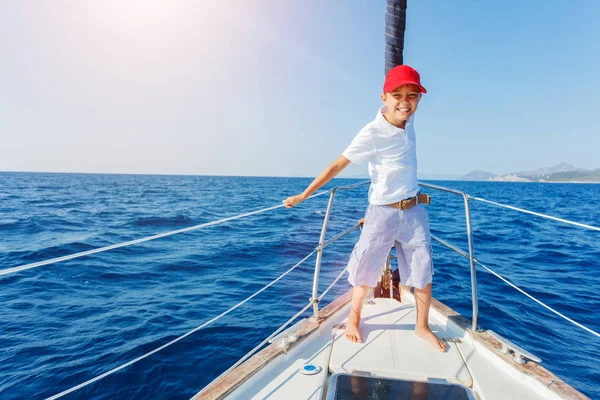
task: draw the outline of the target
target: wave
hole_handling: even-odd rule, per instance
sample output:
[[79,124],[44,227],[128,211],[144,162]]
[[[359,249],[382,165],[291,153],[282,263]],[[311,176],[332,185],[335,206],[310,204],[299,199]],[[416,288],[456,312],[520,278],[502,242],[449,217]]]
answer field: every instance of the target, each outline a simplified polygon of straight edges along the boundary
[[[216,226],[33,270],[2,277],[0,320],[5,321],[3,347],[0,351],[0,398],[46,397],[87,380],[89,371],[132,358],[208,320],[247,297],[298,262],[316,247],[328,201],[325,195],[291,210],[280,209]],[[311,181],[307,179],[265,178],[129,176],[103,175],[86,176],[29,174],[35,178],[27,189],[20,186],[21,175],[12,177],[0,198],[0,263],[4,267],[21,265],[216,220],[276,204]],[[600,256],[597,232],[589,232],[473,202],[472,215],[476,259],[574,319],[598,330],[600,319],[592,311],[599,307],[597,296],[600,275],[596,273]],[[215,324],[156,354],[153,359],[121,372],[121,378],[86,387],[75,397],[100,399],[123,398],[158,398],[170,392],[181,394],[181,387],[202,387],[247,352],[248,334],[260,341],[305,304],[310,295],[316,254],[284,279]],[[598,354],[586,332],[572,326],[478,267],[481,325],[503,333],[502,327],[511,326],[510,337],[543,358],[548,367],[594,397],[600,394],[593,376]],[[464,182],[443,185],[461,185],[466,192],[510,204],[600,225],[600,208],[595,204],[563,204],[559,186],[502,185]],[[472,311],[469,261],[434,241],[434,296],[468,317]],[[428,209],[434,234],[467,252],[463,201],[436,194],[434,204]],[[354,225],[364,213],[367,195],[365,191],[336,198],[327,233],[328,239]],[[320,286],[320,293],[344,267],[360,233],[359,229],[324,249]],[[582,185],[576,188],[579,197],[600,199],[600,185]],[[581,365],[556,355],[553,349],[566,346],[574,350]],[[326,298],[327,302],[348,289],[345,275]],[[190,383],[188,371],[201,365],[203,373]],[[47,199],[31,206],[27,199]],[[22,346],[31,346],[33,351],[20,353]],[[555,198],[560,207],[550,207]]]
[[98,247],[86,243],[76,242],[72,243],[68,243],[52,246],[43,249],[22,253],[18,251],[16,255],[21,255],[22,260],[32,262],[45,260],[68,255],[74,253],[95,249]]
[[140,227],[155,226],[163,227],[168,226],[184,226],[191,225],[195,222],[193,219],[183,214],[181,214],[174,217],[158,217],[154,216],[150,217],[141,217],[132,222],[131,225]]

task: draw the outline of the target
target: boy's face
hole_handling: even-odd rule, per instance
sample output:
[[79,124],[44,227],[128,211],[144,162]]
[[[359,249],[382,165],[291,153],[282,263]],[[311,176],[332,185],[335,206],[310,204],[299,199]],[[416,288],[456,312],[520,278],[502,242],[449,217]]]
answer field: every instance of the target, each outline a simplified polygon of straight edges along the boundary
[[404,127],[405,122],[414,114],[417,109],[421,96],[421,94],[418,86],[412,84],[408,84],[399,87],[390,92],[383,93],[380,97],[389,110],[385,114],[387,120],[392,124],[399,127]]

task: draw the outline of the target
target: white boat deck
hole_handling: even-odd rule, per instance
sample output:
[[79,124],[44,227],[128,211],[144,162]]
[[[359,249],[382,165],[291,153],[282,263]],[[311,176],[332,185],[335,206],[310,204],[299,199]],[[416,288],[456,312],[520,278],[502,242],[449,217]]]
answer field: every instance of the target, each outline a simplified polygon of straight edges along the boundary
[[[375,304],[364,306],[362,327],[363,343],[358,344],[347,341],[344,337],[337,341],[333,349],[330,365],[331,373],[351,373],[355,371],[367,371],[374,375],[398,378],[409,378],[417,380],[439,379],[462,384],[469,387],[473,384],[472,379],[455,344],[450,342],[448,352],[442,353],[434,349],[431,345],[415,336],[414,331],[416,316],[415,305],[403,304],[393,300],[380,298],[373,300]],[[441,327],[432,323],[431,328],[440,337],[452,336]]]
[[[471,388],[481,400],[517,399],[532,400],[571,398],[558,395],[533,376],[526,374],[510,361],[502,358],[473,338],[470,332],[455,324],[440,312],[432,308],[430,315],[430,324],[435,333],[444,338],[459,338],[461,343],[450,342],[448,352],[440,353],[413,333],[416,316],[414,300],[410,294],[403,292],[404,303],[392,299],[376,298],[363,308],[363,321],[361,327],[363,343],[357,344],[346,341],[342,330],[337,331],[332,348],[332,328],[345,321],[349,308],[349,303],[332,315],[315,331],[288,352],[276,357],[224,398],[229,399],[315,399],[321,399],[326,377],[324,372],[341,373],[370,374],[374,376],[414,380],[418,381],[458,383]],[[306,362],[322,366],[322,371],[314,375],[302,375],[299,370]],[[331,349],[331,357],[328,365],[329,354]]]

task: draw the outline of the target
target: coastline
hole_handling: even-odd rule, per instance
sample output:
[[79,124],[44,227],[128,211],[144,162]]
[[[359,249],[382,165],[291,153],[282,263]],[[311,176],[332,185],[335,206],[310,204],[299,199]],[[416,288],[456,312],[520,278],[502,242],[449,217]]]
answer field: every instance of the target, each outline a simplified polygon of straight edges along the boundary
[[504,181],[498,180],[454,180],[460,182],[469,182],[504,183],[521,183],[525,184],[538,183],[565,184],[600,184],[600,181],[518,181],[502,180]]

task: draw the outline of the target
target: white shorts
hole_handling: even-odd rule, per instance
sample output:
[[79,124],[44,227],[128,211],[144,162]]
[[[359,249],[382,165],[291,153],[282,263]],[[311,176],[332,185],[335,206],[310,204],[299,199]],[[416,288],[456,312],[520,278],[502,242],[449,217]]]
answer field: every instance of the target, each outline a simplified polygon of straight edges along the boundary
[[377,284],[382,268],[391,249],[395,245],[396,249],[400,279],[403,285],[415,287],[421,289],[432,282],[433,271],[431,243],[428,214],[422,205],[417,205],[407,210],[399,210],[393,207],[370,204],[366,212],[364,224],[360,238],[351,255],[348,265],[348,282],[354,286],[366,286],[373,287]]

